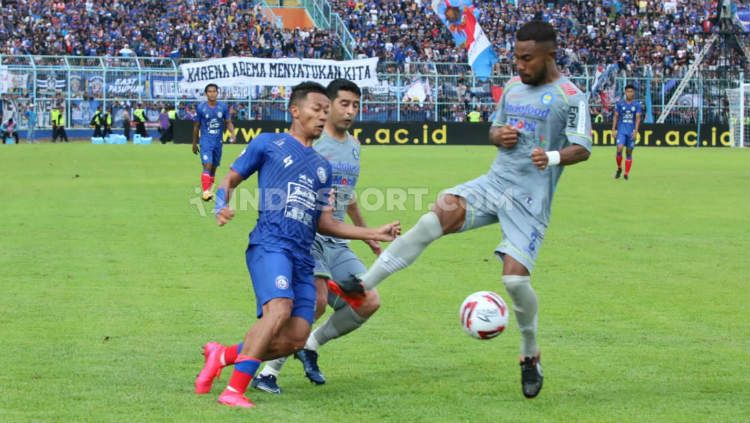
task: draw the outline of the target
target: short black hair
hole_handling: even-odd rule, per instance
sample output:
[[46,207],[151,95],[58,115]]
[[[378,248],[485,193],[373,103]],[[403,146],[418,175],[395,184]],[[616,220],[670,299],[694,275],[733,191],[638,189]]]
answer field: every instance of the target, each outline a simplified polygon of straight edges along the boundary
[[217,84],[213,83],[210,83],[206,85],[204,89],[204,94],[207,93],[207,92],[210,87],[214,87],[217,91],[218,93],[219,88]]
[[305,99],[309,93],[318,93],[328,97],[328,94],[325,87],[320,84],[316,82],[310,81],[305,81],[293,87],[289,100],[288,108],[296,104],[303,99]]
[[552,42],[556,48],[557,45],[556,38],[556,32],[552,25],[546,22],[537,20],[533,20],[526,23],[517,31],[516,36],[517,41]]
[[328,97],[332,102],[337,96],[339,91],[347,91],[361,97],[361,89],[357,85],[357,84],[347,79],[339,78],[341,79],[335,79],[329,83],[326,89]]
[[634,85],[630,83],[628,83],[624,88],[624,90],[632,89],[634,90],[636,89]]

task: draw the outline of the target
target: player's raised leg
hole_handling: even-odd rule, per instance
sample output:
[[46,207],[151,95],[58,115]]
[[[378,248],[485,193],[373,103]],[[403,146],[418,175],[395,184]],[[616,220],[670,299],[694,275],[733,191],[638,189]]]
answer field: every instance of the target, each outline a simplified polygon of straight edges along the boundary
[[362,289],[347,289],[343,286],[346,281],[334,281],[338,283],[329,283],[329,288],[346,301],[355,309],[359,307],[364,298],[365,290],[371,290],[390,275],[411,265],[430,243],[444,235],[458,231],[463,226],[466,213],[466,203],[462,197],[451,194],[443,194],[438,200],[430,212],[425,213],[411,229],[393,242],[378,258],[360,280]]

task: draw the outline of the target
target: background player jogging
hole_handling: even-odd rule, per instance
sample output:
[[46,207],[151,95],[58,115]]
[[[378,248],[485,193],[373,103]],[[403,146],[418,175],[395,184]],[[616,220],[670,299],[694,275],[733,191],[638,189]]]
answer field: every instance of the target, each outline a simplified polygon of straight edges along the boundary
[[620,177],[622,173],[622,153],[624,147],[626,150],[626,155],[624,179],[628,180],[632,164],[632,154],[635,147],[635,143],[641,122],[642,110],[640,102],[634,101],[635,95],[635,87],[629,84],[625,88],[625,98],[617,102],[615,108],[612,132],[616,140],[617,147],[616,156],[617,169],[614,177],[616,179]]
[[229,108],[226,103],[217,101],[219,87],[215,84],[209,84],[203,89],[208,100],[197,105],[194,121],[192,144],[192,150],[194,154],[200,154],[202,166],[201,180],[202,192],[202,199],[207,202],[213,198],[211,188],[215,179],[215,173],[220,164],[222,155],[222,142],[224,130],[229,130],[231,143],[235,143],[234,127],[230,117]]

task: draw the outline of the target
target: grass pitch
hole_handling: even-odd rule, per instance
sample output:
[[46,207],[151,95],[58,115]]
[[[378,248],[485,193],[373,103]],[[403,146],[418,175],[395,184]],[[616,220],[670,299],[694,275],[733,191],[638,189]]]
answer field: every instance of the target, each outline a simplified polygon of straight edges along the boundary
[[[457,308],[468,293],[489,288],[508,298],[500,281],[500,266],[491,254],[500,237],[497,226],[447,237],[434,243],[414,265],[381,284],[382,309],[360,330],[321,348],[320,364],[329,382],[319,388],[306,381],[298,361],[290,360],[280,378],[283,396],[250,391],[256,410],[230,410],[214,403],[229,376],[227,370],[209,396],[193,395],[193,379],[201,366],[200,345],[209,340],[236,343],[254,319],[254,301],[243,258],[248,235],[257,215],[252,206],[254,177],[245,183],[236,220],[219,229],[198,199],[199,163],[186,146],[0,145],[0,160],[6,183],[0,215],[0,326],[4,348],[0,358],[0,421],[299,422],[361,421],[366,422],[544,422],[748,422],[750,412],[750,151],[721,149],[637,149],[631,181],[614,180],[614,149],[597,147],[589,161],[566,170],[557,189],[551,222],[532,281],[540,299],[540,340],[546,381],[540,397],[530,402],[521,397],[517,359],[519,337],[513,319],[509,331],[492,341],[476,341],[461,333]],[[409,229],[441,190],[485,173],[495,154],[491,147],[411,147],[365,147],[359,190],[371,189],[364,217],[373,225],[397,218]],[[394,196],[405,188],[412,189],[403,206],[378,207],[378,192]],[[226,146],[219,179],[242,147]],[[352,244],[368,265],[374,259],[362,242]]]

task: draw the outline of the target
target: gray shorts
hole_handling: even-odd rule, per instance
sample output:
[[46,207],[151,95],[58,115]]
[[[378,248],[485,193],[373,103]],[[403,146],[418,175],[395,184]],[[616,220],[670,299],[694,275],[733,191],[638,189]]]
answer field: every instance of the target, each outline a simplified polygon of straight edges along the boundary
[[509,190],[504,189],[484,175],[444,191],[443,193],[459,196],[465,199],[467,206],[465,221],[460,231],[465,231],[499,222],[502,236],[502,240],[496,248],[495,253],[501,258],[507,253],[526,267],[530,272],[533,268],[546,230],[546,225],[542,224],[527,211],[516,199],[511,196]]
[[[348,244],[339,243],[324,239],[318,236],[313,243],[311,251],[315,262],[314,274],[316,278],[320,277],[333,280],[340,283],[351,279],[351,275],[360,276],[366,272],[366,267],[354,252],[349,248]],[[328,304],[336,311],[347,304],[336,295],[329,292],[328,297]]]

